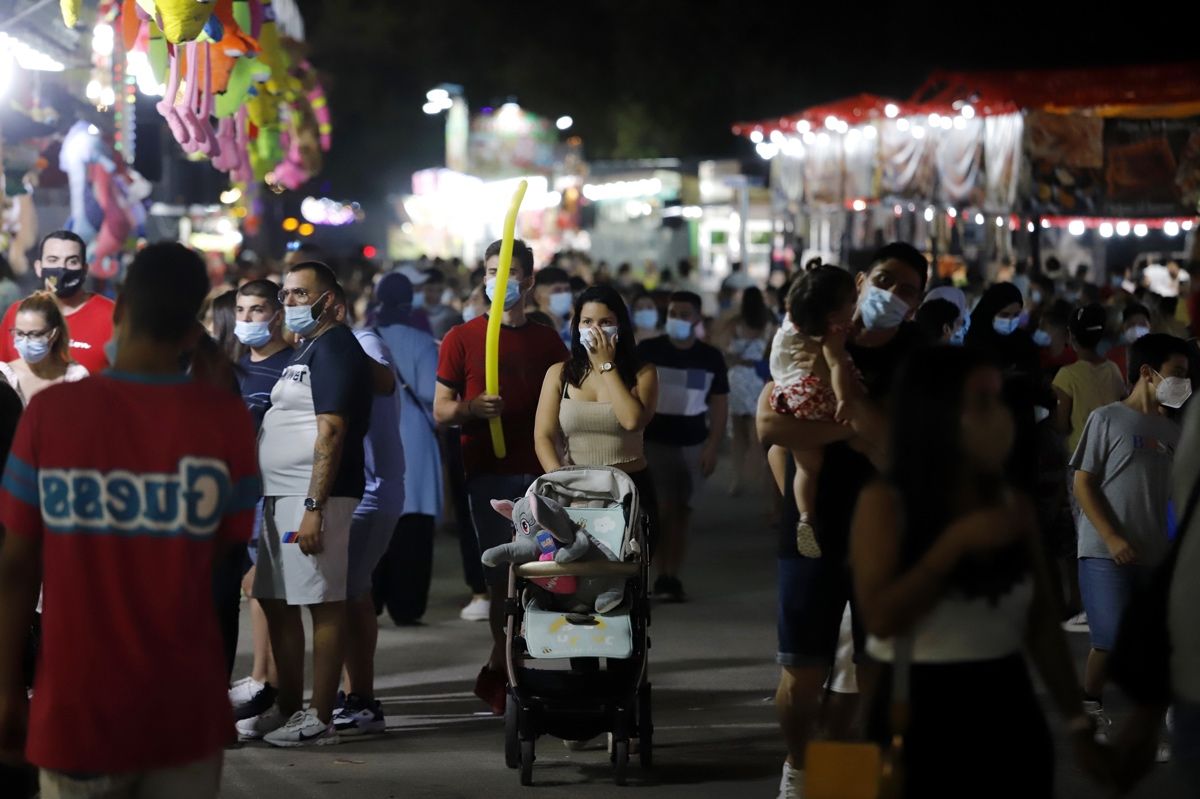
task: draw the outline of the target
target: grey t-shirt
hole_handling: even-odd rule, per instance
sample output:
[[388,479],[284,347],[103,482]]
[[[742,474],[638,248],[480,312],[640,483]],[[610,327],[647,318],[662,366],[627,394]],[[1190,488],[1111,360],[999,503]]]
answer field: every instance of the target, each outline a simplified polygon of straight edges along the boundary
[[[1098,408],[1089,417],[1069,465],[1100,477],[1102,491],[1110,504],[1141,564],[1151,566],[1159,562],[1168,550],[1167,525],[1167,507],[1171,489],[1171,466],[1180,435],[1179,425],[1164,416],[1144,414],[1119,402]],[[1093,523],[1083,514],[1079,523],[1078,557],[1112,558]]]

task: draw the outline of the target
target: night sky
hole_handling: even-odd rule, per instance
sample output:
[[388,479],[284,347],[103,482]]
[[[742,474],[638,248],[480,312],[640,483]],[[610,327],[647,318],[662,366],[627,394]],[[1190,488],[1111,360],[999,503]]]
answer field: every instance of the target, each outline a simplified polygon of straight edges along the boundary
[[772,4],[747,0],[542,3],[363,0],[299,0],[307,23],[310,57],[324,75],[334,119],[334,147],[322,176],[335,196],[369,201],[407,189],[412,170],[441,164],[443,119],[422,114],[425,91],[443,82],[462,84],[472,111],[514,97],[527,109],[551,118],[571,114],[589,159],[652,157],[750,157],[752,149],[729,132],[732,122],[772,116],[864,91],[907,98],[934,68],[1070,67],[1180,61],[1194,58],[1157,6],[1148,20],[1127,3],[958,3],[938,11],[929,3],[832,2]]

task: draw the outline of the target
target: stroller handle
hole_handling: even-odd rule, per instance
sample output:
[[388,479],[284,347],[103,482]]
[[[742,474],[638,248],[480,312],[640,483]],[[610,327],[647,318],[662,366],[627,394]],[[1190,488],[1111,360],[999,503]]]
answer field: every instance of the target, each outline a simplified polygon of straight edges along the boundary
[[581,563],[559,564],[552,561],[539,561],[513,566],[514,573],[520,578],[544,578],[565,576],[588,577],[619,577],[632,578],[639,574],[641,567],[637,562],[602,561]]

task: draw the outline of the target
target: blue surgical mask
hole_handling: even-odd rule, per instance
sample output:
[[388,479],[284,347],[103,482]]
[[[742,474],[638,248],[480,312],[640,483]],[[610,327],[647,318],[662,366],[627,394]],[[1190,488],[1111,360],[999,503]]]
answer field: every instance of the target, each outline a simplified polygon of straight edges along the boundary
[[15,347],[21,357],[26,363],[35,364],[40,362],[46,358],[50,351],[51,343],[48,337],[33,339],[23,338],[15,340]]
[[1032,338],[1035,344],[1040,347],[1048,347],[1052,342],[1050,334],[1046,331],[1040,328],[1033,333]]
[[[506,291],[504,299],[504,311],[512,310],[519,302],[521,297],[521,292],[518,280],[510,276],[506,286]],[[497,278],[493,276],[488,278],[485,285],[485,291],[489,304],[494,297],[497,282]]]
[[900,326],[910,311],[910,306],[903,300],[892,293],[873,285],[868,285],[865,293],[860,300],[859,306],[863,323],[867,330],[877,331],[894,329]]
[[285,306],[285,324],[289,330],[298,336],[303,337],[315,330],[320,323],[320,317],[323,313],[325,305],[318,312],[316,309],[323,296],[311,305],[303,306]]
[[1020,317],[1014,317],[1005,319],[997,317],[993,321],[993,328],[996,333],[1002,336],[1008,336],[1014,333],[1020,326]]
[[1151,328],[1147,326],[1138,325],[1125,330],[1124,337],[1126,343],[1131,344],[1143,337],[1150,334]]
[[952,333],[949,344],[957,346],[962,346],[965,342],[965,337],[970,327],[970,316],[965,316],[962,320],[962,324]]
[[573,308],[573,295],[568,291],[566,292],[558,292],[550,295],[549,302],[549,308],[552,314],[559,317],[564,317],[569,316]]
[[425,304],[425,296],[423,291],[418,291],[413,294],[411,306],[414,309],[424,308]]
[[635,311],[633,315],[633,321],[636,327],[641,330],[652,330],[656,328],[658,324],[658,310],[646,308]]
[[685,341],[692,337],[693,331],[693,323],[686,320],[674,318],[667,318],[665,329],[668,336],[672,339],[680,341]]
[[235,336],[242,344],[252,348],[259,348],[269,343],[272,337],[270,326],[273,319],[265,322],[243,321],[237,321],[235,325]]

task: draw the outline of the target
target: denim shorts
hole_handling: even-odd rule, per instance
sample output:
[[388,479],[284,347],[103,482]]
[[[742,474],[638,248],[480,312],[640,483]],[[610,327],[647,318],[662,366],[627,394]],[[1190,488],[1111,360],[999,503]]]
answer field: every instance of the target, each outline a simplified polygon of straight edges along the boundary
[[[839,648],[839,636],[847,603],[851,600],[850,573],[844,562],[831,557],[813,559],[802,557],[779,557],[778,632],[777,664],[787,667],[827,667],[833,664]],[[852,637],[855,652],[862,652],[863,637],[851,603]]]
[[1080,588],[1084,609],[1087,615],[1092,648],[1103,651],[1111,651],[1115,644],[1120,623],[1134,588],[1145,581],[1147,574],[1145,567],[1134,565],[1122,566],[1107,558],[1086,557],[1078,560],[1078,569]]

